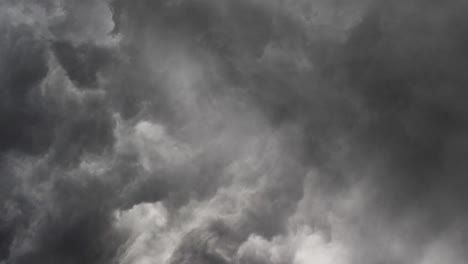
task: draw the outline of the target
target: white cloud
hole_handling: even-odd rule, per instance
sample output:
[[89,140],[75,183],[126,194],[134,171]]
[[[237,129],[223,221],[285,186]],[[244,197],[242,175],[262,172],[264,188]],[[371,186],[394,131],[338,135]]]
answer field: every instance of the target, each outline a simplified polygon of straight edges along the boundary
[[163,168],[170,167],[182,164],[188,161],[193,156],[192,151],[189,146],[178,141],[166,133],[165,128],[161,125],[145,121],[141,121],[134,127],[134,138],[141,160],[142,165],[146,170],[151,171],[158,168]]
[[341,244],[335,241],[327,242],[320,236],[316,234],[310,234],[305,237],[301,242],[295,254],[293,264],[346,264],[350,263],[349,253],[345,247]]
[[117,210],[114,214],[114,227],[121,232],[128,234],[128,240],[123,246],[121,256],[119,256],[119,263],[128,264],[162,263],[169,258],[171,250],[174,247],[167,229],[169,218],[168,212],[164,205],[160,202],[154,203],[142,203],[134,206],[127,210]]

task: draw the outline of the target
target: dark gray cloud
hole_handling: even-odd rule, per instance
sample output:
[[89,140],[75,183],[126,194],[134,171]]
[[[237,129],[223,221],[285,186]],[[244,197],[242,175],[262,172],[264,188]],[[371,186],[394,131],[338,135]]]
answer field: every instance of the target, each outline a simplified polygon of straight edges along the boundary
[[[1,29],[3,37],[1,43],[2,60],[0,81],[2,86],[0,107],[2,108],[0,121],[2,126],[0,147],[2,152],[17,148],[29,152],[37,152],[42,150],[51,141],[49,125],[51,120],[43,113],[45,107],[35,101],[40,81],[45,77],[48,71],[47,61],[46,63],[45,45],[31,36],[31,29],[23,26],[19,26],[12,28],[3,25]],[[33,137],[28,131],[36,129],[37,132]]]
[[[376,7],[355,30],[347,46],[347,63],[351,80],[351,87],[361,94],[369,116],[368,120],[360,131],[357,140],[366,157],[373,157],[380,160],[386,172],[376,179],[376,184],[381,185],[387,199],[389,194],[395,197],[386,201],[395,205],[397,211],[405,208],[433,206],[439,202],[448,202],[452,208],[460,206],[459,213],[463,212],[460,201],[464,200],[464,193],[457,191],[458,187],[466,185],[466,181],[460,176],[464,170],[460,156],[466,147],[462,135],[466,132],[466,110],[463,103],[467,95],[463,88],[466,83],[463,70],[467,55],[462,45],[466,38],[462,28],[464,18],[459,11],[465,4],[455,1],[449,1],[444,6],[416,1],[408,3],[396,3]],[[435,213],[434,217],[447,218],[455,217],[459,215]]]
[[72,43],[61,41],[63,42],[57,41],[53,46],[54,53],[60,63],[66,71],[70,79],[80,87],[87,87],[92,88],[96,86],[98,81],[98,73],[106,64],[106,62],[110,62],[110,58],[111,54],[108,50],[95,46],[87,44],[82,44],[75,47]]
[[466,170],[464,159],[467,150],[466,69],[468,36],[464,1],[405,1],[245,0],[235,1],[187,0],[21,1],[5,1],[0,4],[0,110],[0,263],[110,263],[133,264],[162,263],[295,263],[345,264],[358,263],[462,263],[466,257]]

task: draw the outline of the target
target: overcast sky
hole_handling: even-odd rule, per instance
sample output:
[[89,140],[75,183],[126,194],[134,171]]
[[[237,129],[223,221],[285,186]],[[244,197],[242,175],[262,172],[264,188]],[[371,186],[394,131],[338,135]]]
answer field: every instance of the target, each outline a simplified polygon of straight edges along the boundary
[[0,0],[0,264],[465,264],[468,258],[468,17],[466,0],[6,0]]

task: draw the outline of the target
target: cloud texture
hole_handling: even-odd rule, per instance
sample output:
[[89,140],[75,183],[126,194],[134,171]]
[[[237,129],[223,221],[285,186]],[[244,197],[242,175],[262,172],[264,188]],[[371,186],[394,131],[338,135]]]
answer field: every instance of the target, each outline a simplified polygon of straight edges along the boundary
[[460,0],[437,1],[321,0],[6,0],[0,2],[0,255],[0,264],[58,263],[121,264],[401,264],[463,264],[468,258],[467,158],[468,150],[467,68],[468,64],[468,22],[464,12],[468,4]]

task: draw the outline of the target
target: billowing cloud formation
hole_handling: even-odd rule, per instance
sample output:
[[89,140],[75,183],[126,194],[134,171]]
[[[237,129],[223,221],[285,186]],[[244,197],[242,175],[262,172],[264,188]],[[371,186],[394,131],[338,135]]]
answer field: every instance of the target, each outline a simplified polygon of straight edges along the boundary
[[326,0],[85,0],[6,0],[0,3],[0,168],[0,263],[21,263],[215,264],[296,264],[413,263],[418,264],[465,263],[468,232],[466,163],[468,119],[465,65],[468,60],[468,24],[463,12],[468,6],[463,1],[381,0],[330,1]]

